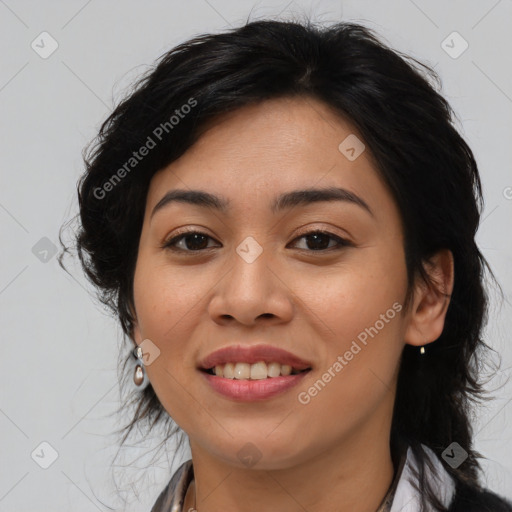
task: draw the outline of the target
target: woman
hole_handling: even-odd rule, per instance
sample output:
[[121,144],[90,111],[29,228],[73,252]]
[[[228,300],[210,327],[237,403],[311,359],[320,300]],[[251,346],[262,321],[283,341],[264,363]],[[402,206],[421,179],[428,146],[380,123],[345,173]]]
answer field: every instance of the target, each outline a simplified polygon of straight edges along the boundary
[[469,417],[471,404],[483,394],[476,363],[488,348],[481,338],[487,305],[482,272],[487,264],[475,242],[482,204],[480,180],[473,153],[452,125],[453,110],[422,73],[438,80],[432,69],[385,46],[369,29],[349,22],[322,29],[311,23],[260,21],[221,34],[200,36],[168,52],[103,123],[95,145],[86,158],[87,169],[79,184],[80,222],[77,245],[85,273],[98,288],[101,299],[114,310],[137,358],[127,370],[137,387],[135,419],[127,426],[127,434],[142,421],[167,423],[170,434],[187,433],[192,458],[181,465],[152,508],[153,512],[238,510],[325,511],[511,511],[512,504],[481,486]]

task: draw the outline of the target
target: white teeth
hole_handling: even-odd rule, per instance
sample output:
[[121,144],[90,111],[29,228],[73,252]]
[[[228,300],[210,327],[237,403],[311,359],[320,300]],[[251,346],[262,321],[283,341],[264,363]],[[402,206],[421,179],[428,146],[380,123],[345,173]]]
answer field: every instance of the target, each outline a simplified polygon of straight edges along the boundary
[[269,377],[277,377],[280,375],[281,371],[281,367],[280,363],[272,362],[267,365],[267,372]]
[[250,378],[254,380],[266,379],[267,377],[267,367],[265,363],[263,362],[257,362],[259,363],[252,364],[250,367]]
[[216,375],[220,376],[224,376],[227,378],[231,378],[232,380],[235,376],[235,365],[232,363],[227,363],[224,367],[220,366],[216,366],[215,369]]
[[[224,365],[219,365],[215,366],[214,371],[215,375],[221,377],[242,380],[258,380],[282,376],[289,376],[292,372],[292,367],[289,365],[282,365],[276,362],[272,362],[267,365],[264,361],[259,361],[259,362],[252,364],[240,362],[234,363],[227,363]],[[298,371],[294,371],[294,373],[298,373]]]
[[291,374],[292,370],[292,367],[288,365],[282,365],[281,368],[281,375],[282,375],[286,376]]
[[237,379],[248,379],[250,376],[250,365],[246,363],[236,363],[234,369],[234,378]]

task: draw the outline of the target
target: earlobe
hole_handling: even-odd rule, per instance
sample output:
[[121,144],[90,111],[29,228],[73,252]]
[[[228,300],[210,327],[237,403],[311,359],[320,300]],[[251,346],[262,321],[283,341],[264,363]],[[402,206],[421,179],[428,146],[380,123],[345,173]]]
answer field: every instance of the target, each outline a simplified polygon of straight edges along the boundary
[[454,283],[454,264],[453,255],[449,249],[441,249],[425,263],[424,267],[430,278],[430,286],[419,279],[415,289],[413,306],[410,313],[410,318],[404,338],[407,344],[418,346],[422,346],[437,340],[442,333]]

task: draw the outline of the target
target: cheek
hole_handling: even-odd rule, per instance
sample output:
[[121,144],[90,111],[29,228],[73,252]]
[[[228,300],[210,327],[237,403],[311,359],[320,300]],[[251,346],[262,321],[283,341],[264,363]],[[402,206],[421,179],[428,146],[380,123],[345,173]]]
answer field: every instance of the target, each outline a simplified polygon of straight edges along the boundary
[[190,352],[188,341],[194,338],[194,331],[201,322],[201,312],[204,308],[204,295],[201,282],[198,278],[188,279],[179,273],[161,265],[146,265],[142,258],[134,276],[134,297],[139,325],[141,340],[149,339],[159,348],[159,356],[151,365],[146,367],[147,374],[156,393],[166,410],[174,417],[180,418],[185,411],[177,411],[181,403],[190,403],[190,397],[183,393],[192,370],[195,371],[195,354]]
[[157,265],[141,258],[138,263],[134,278],[134,300],[138,318],[142,331],[142,335],[149,338],[154,337],[156,341],[164,342],[168,336],[174,337],[174,332],[184,328],[187,322],[183,321],[190,315],[192,316],[201,307],[201,300],[204,295],[202,288],[202,280],[196,275],[185,272],[178,272],[162,265]]
[[[295,280],[294,292],[307,307],[303,312],[310,320],[314,320],[316,329],[325,339],[327,347],[335,346],[339,350],[347,350],[350,345],[350,340],[355,339],[360,333],[363,342],[365,329],[369,329],[377,323],[377,331],[390,331],[390,319],[395,324],[401,304],[406,292],[406,270],[400,253],[394,256],[380,257],[380,251],[370,248],[363,253],[354,254],[353,260],[348,260],[341,266],[320,272],[310,272]],[[307,314],[308,309],[315,315]]]
[[342,309],[332,321],[337,335],[326,342],[321,364],[314,379],[298,391],[302,393],[298,401],[308,414],[302,417],[313,433],[320,420],[326,438],[332,438],[361,428],[376,413],[381,415],[383,423],[386,415],[385,403],[391,409],[394,395],[393,391],[403,345],[401,341],[402,331],[400,315],[400,304],[385,302],[383,308],[368,309],[363,317],[356,311],[351,315]]
[[159,355],[151,364],[145,367],[152,386],[159,400],[166,411],[181,428],[190,429],[189,418],[201,415],[200,401],[191,400],[188,381],[192,370],[195,371],[194,360],[187,351],[187,343],[194,335],[193,331],[200,321],[199,314],[204,306],[201,301],[203,295],[200,281],[191,281],[177,272],[172,272],[167,268],[153,264],[148,264],[141,258],[136,269],[134,279],[134,299],[139,322],[141,339],[149,339],[159,348]]
[[[403,344],[401,312],[403,308],[402,302],[406,289],[405,265],[402,265],[401,252],[393,258],[379,258],[378,252],[369,249],[364,258],[358,258],[358,262],[331,273],[319,281],[318,276],[310,276],[311,282],[305,282],[301,293],[309,289],[307,304],[309,310],[315,313],[318,332],[322,334],[322,342],[316,344],[314,350],[322,355],[319,373],[320,381],[307,393],[311,398],[311,410],[323,415],[331,406],[339,408],[340,415],[353,415],[351,423],[357,420],[356,416],[370,411],[391,388],[398,365]],[[316,281],[317,288],[312,288]]]

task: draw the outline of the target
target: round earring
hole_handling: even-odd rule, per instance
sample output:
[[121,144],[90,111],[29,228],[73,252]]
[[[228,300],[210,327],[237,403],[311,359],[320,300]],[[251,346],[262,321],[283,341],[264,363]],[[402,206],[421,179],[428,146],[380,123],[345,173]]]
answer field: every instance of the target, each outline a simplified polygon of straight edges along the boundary
[[144,370],[143,357],[143,352],[142,347],[138,346],[133,351],[133,356],[137,359],[137,363],[134,370],[133,376],[133,380],[138,389],[141,390],[147,386],[148,382],[147,376]]
[[425,354],[425,348],[423,345],[420,349],[420,353],[421,355]]

